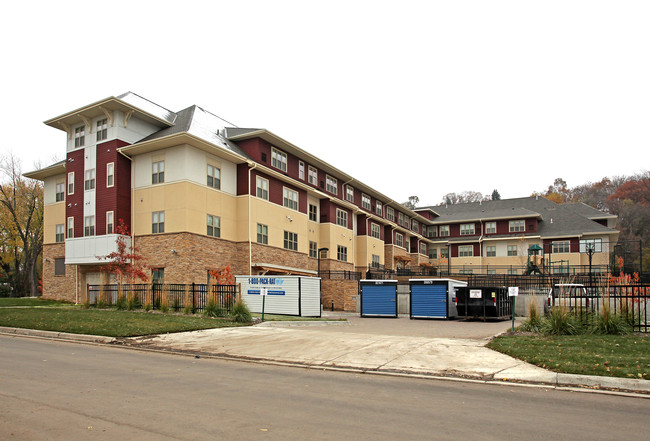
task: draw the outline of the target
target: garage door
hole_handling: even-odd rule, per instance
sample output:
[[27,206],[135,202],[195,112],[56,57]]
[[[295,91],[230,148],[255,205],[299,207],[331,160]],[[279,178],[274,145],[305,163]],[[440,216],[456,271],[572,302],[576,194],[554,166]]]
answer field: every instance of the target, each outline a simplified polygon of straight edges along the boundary
[[447,284],[411,284],[411,318],[447,318]]
[[361,285],[362,290],[361,295],[361,316],[392,317],[397,317],[397,301],[396,284],[362,284]]

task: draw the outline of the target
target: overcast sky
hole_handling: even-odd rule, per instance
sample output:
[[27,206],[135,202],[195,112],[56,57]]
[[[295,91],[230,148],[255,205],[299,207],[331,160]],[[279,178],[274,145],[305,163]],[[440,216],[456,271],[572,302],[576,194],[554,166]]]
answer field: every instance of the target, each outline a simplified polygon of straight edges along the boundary
[[195,103],[240,127],[265,128],[399,202],[417,194],[421,205],[439,204],[446,193],[471,190],[489,194],[497,188],[503,198],[522,197],[543,189],[562,176],[571,187],[610,176],[634,174],[650,168],[650,1],[356,1],[154,1],[117,1],[103,2],[10,2],[4,6],[0,36],[2,40],[2,154],[12,151],[23,160],[23,171],[33,170],[36,160],[46,165],[65,154],[65,133],[44,125],[43,121],[99,100],[131,91],[175,112]]

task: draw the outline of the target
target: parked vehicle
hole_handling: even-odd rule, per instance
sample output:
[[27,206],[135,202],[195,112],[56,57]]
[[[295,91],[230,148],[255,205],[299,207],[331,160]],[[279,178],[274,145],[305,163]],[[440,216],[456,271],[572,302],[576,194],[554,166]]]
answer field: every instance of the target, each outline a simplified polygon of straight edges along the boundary
[[591,309],[595,304],[594,297],[596,297],[597,293],[590,292],[584,285],[567,283],[568,284],[556,284],[549,290],[544,309],[545,313],[551,310],[552,308],[561,306],[573,309],[574,308]]

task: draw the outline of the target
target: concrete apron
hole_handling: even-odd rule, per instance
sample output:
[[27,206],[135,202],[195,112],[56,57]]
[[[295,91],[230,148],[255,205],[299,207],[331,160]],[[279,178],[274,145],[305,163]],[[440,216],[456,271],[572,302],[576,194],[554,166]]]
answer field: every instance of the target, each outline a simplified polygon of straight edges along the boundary
[[126,344],[189,352],[335,368],[351,368],[366,371],[393,372],[442,376],[459,376],[486,380],[497,379],[557,384],[557,374],[526,363],[483,347],[489,339],[466,339],[432,338],[354,333],[323,333],[316,329],[254,326],[250,327],[214,329],[141,338],[126,339]]

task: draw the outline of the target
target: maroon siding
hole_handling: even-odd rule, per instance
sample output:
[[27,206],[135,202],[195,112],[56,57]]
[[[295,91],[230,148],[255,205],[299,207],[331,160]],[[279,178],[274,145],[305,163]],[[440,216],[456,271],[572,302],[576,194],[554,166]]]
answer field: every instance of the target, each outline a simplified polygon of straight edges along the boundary
[[[249,188],[247,184],[249,167],[246,163],[242,163],[237,165],[237,177],[236,181],[237,189],[237,195],[244,195],[248,194],[248,190]],[[251,192],[254,193],[255,191],[255,181],[253,177],[251,177]]]
[[[114,140],[97,145],[96,156],[96,235],[106,235],[106,212],[114,211],[114,226],[116,227],[121,219],[130,229],[131,217],[131,167],[130,160],[118,153],[117,149],[129,144],[119,140]],[[106,165],[114,162],[114,187],[107,187],[106,176]]]
[[358,215],[357,216],[357,233],[356,233],[358,236],[369,235],[368,217],[366,215],[360,214]]
[[[66,173],[74,172],[74,195],[67,195],[67,185],[66,188],[66,234],[67,232],[67,217],[74,217],[74,237],[83,237],[83,226],[84,186],[84,148],[67,153]],[[66,176],[66,185],[67,183],[67,174]]]
[[393,228],[389,225],[385,225],[383,229],[383,239],[385,244],[393,244],[394,242],[394,237]]

